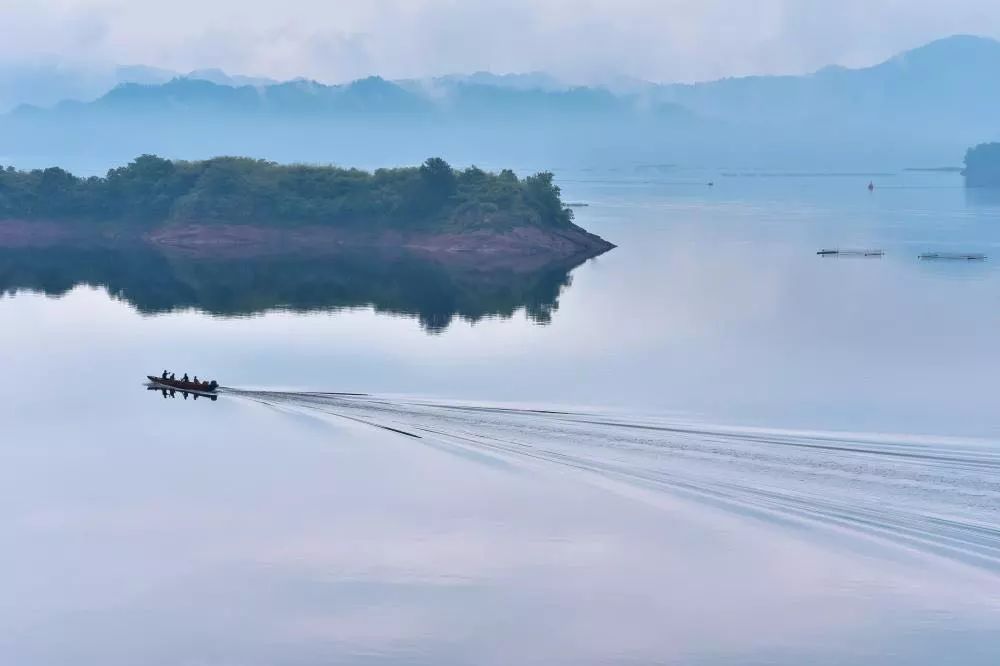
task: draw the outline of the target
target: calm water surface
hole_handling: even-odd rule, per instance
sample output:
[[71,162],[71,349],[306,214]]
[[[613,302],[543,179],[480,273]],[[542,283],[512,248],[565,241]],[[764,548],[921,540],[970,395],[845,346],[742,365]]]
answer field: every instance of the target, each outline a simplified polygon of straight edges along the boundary
[[[650,169],[559,171],[566,200],[590,204],[577,210],[578,221],[620,247],[575,269],[469,282],[466,274],[410,266],[400,278],[354,269],[309,278],[342,290],[324,306],[272,266],[258,271],[218,264],[233,280],[209,296],[194,288],[206,265],[177,260],[141,284],[117,260],[77,258],[81,283],[33,256],[0,257],[2,372],[0,467],[0,664],[73,666],[386,663],[995,664],[1000,655],[1000,419],[997,415],[1000,206],[989,197],[964,191],[956,175],[900,173],[832,176]],[[139,380],[166,367],[219,378],[228,389],[214,403],[146,391]],[[915,256],[932,250],[986,252],[987,262],[926,262]],[[884,258],[819,258],[823,247],[885,249]]]

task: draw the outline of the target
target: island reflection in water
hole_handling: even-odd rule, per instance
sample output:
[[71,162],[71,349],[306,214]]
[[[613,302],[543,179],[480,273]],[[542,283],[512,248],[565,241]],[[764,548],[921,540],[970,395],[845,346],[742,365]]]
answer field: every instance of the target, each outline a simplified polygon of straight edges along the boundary
[[515,260],[491,259],[482,255],[433,256],[403,251],[373,250],[307,254],[254,254],[209,256],[203,252],[161,251],[144,246],[119,248],[76,248],[56,247],[0,249],[0,294],[33,291],[59,297],[79,285],[102,287],[143,314],[156,314],[191,308],[217,316],[239,317],[279,310],[306,312],[371,307],[376,311],[415,317],[429,334],[444,331],[457,317],[472,322],[492,317],[509,318],[522,309],[530,320],[541,325],[551,322],[561,291],[571,283],[570,272],[586,260],[579,257],[555,262],[542,257],[521,257]]

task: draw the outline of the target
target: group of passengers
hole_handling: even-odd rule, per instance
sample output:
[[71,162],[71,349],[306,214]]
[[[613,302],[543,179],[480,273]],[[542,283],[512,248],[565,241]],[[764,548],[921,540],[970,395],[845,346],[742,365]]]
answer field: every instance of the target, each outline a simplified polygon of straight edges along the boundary
[[[207,390],[215,390],[218,386],[217,381],[213,380],[211,382],[207,381],[199,381],[197,376],[190,380],[187,373],[185,373],[180,381],[186,383],[196,385]],[[174,373],[169,373],[165,369],[162,374],[162,379],[173,381],[177,381]]]

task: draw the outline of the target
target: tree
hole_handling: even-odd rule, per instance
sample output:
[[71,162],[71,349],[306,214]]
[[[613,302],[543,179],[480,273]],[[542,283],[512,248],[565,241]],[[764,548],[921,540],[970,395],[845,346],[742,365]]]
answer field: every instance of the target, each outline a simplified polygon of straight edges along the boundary
[[450,197],[454,195],[457,189],[457,182],[455,174],[451,166],[444,160],[436,157],[427,159],[419,169],[420,183],[419,195],[421,207],[425,207],[429,210],[433,210],[445,204]]
[[528,203],[538,214],[542,223],[559,226],[570,223],[572,219],[572,211],[563,207],[560,196],[561,192],[559,187],[553,184],[554,177],[551,172],[542,172],[524,179],[522,186],[525,192],[525,197]]

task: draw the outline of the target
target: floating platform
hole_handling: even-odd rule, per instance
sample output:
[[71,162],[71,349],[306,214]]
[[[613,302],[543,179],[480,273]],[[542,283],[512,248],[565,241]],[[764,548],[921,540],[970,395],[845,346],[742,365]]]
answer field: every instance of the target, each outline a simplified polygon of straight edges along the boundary
[[988,258],[985,254],[977,253],[960,253],[938,252],[931,252],[918,255],[918,258],[922,260],[946,260],[969,261],[984,261]]
[[885,254],[883,250],[879,249],[823,249],[817,252],[817,255],[824,256],[852,256],[875,257],[881,257]]

